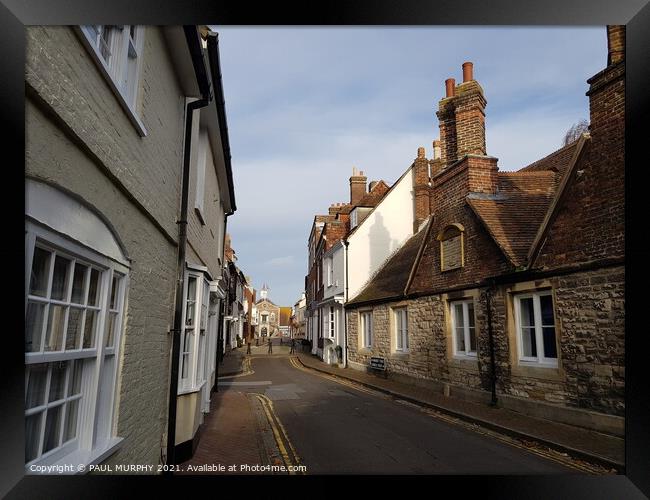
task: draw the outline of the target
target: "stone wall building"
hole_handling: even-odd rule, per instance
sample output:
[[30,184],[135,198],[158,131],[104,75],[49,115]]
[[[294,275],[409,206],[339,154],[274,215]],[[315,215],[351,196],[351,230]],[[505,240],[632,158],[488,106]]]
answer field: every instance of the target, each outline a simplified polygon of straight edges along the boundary
[[428,162],[421,148],[414,163],[416,232],[359,293],[346,303],[349,366],[365,370],[371,356],[383,356],[392,377],[434,388],[455,397],[494,403],[526,413],[622,436],[623,432],[625,366],[624,361],[624,96],[625,90],[624,27],[609,25],[607,67],[589,79],[590,124],[588,135],[515,172],[499,172],[496,158],[489,156],[485,144],[485,95],[473,75],[471,62],[463,64],[463,83],[448,80],[446,95],[439,103],[440,153]]

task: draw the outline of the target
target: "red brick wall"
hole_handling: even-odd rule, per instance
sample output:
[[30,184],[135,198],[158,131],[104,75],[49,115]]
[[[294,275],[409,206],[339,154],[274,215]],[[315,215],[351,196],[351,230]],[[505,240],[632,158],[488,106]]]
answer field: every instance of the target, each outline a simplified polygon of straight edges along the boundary
[[548,267],[624,256],[624,176],[625,172],[624,145],[624,109],[625,85],[624,63],[609,67],[589,80],[591,87],[588,93],[590,100],[590,131],[591,139],[584,156],[568,186],[566,194],[555,219],[549,229],[547,238],[533,267]]
[[[409,293],[429,292],[477,283],[485,278],[511,270],[511,266],[475,215],[467,205],[466,198],[469,191],[472,167],[469,162],[476,159],[469,158],[450,169],[445,171],[433,179],[434,224],[410,289]],[[440,244],[436,237],[444,228],[453,223],[460,223],[464,228],[464,259],[465,265],[461,268],[440,273]],[[490,163],[492,159],[481,160],[481,165]]]

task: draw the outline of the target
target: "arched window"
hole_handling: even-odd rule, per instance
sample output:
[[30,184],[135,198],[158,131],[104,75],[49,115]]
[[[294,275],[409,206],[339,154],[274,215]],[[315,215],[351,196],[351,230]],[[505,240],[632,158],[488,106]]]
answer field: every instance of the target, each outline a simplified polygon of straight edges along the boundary
[[437,238],[440,242],[440,268],[442,272],[459,268],[464,266],[464,227],[460,224],[454,223],[449,225],[438,234]]
[[114,449],[121,439],[114,435],[113,424],[119,354],[123,329],[124,305],[128,287],[129,262],[116,235],[97,213],[72,196],[50,185],[27,179],[26,183],[25,356],[25,458],[27,466],[39,463],[53,463],[62,458],[84,464]]

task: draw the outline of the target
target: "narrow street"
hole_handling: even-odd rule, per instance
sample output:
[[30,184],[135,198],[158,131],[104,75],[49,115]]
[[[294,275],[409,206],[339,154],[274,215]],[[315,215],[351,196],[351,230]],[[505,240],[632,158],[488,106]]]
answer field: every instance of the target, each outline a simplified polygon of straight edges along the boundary
[[[561,463],[549,456],[543,456],[507,440],[440,416],[417,405],[397,399],[356,384],[329,376],[304,367],[297,358],[288,355],[289,348],[278,343],[273,346],[273,354],[268,355],[266,346],[253,347],[252,355],[244,363],[244,372],[237,376],[223,377],[219,382],[219,393],[222,398],[246,395],[253,413],[257,415],[260,446],[273,456],[266,463],[304,464],[306,474],[555,474],[585,472],[572,466],[570,462]],[[210,436],[205,436],[201,445],[206,446]],[[231,449],[230,458],[237,456]],[[243,456],[239,462],[247,463]]]

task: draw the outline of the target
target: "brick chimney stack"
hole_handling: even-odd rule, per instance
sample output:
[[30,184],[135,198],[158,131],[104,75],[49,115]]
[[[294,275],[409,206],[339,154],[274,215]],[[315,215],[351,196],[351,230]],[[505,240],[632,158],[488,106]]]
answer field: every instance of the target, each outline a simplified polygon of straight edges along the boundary
[[608,51],[608,56],[607,65],[610,66],[624,60],[625,56],[625,25],[607,25]]
[[437,113],[440,127],[441,152],[442,168],[446,167],[469,154],[480,155],[486,155],[485,130],[485,107],[487,103],[482,88],[474,78],[473,73],[473,63],[467,61],[462,65],[463,75],[463,83],[453,86],[454,79],[446,79],[446,96],[439,103],[439,109]]
[[590,154],[597,155],[603,159],[602,164],[611,178],[620,180],[624,175],[625,113],[625,26],[617,25],[607,25],[607,32],[608,66],[586,81],[590,86],[586,94],[589,98],[590,118],[589,132],[591,137]]
[[352,174],[349,180],[350,182],[350,205],[356,205],[367,192],[366,188],[366,184],[367,178],[362,171],[358,171],[354,166]]
[[417,156],[414,162],[413,178],[414,198],[414,225],[413,230],[415,234],[422,223],[430,215],[430,191],[429,160],[425,157],[425,147],[418,147]]

